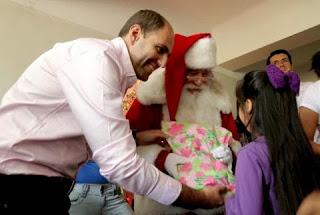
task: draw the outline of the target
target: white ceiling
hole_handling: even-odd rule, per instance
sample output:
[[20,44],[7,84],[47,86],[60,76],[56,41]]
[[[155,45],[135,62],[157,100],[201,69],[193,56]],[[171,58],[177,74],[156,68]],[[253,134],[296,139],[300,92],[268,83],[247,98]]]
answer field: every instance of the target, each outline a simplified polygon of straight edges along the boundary
[[[216,26],[220,25],[228,20],[232,20],[247,12],[254,9],[263,3],[278,4],[278,1],[268,0],[199,0],[162,0],[158,1],[146,0],[10,0],[15,2],[50,15],[105,33],[111,38],[115,37],[118,33],[121,27],[130,15],[141,9],[152,9],[158,11],[167,18],[172,24],[176,32],[183,34],[188,34],[200,32],[210,32]],[[320,24],[315,28],[307,30],[299,35],[294,35],[269,45],[258,50],[254,50],[242,56],[239,56],[222,64],[223,67],[233,71],[237,71],[241,72],[253,67],[260,67],[264,64],[264,60],[271,50],[281,48],[288,49],[295,56],[302,56],[295,59],[295,64],[300,65],[309,64],[309,58],[303,56],[311,56],[314,51],[320,49],[319,43],[320,33]]]
[[216,25],[226,21],[242,13],[261,2],[263,0],[243,0],[239,1],[227,0],[222,1],[220,0],[162,0],[158,1],[146,0],[11,0],[13,1],[61,18],[105,33],[113,37],[117,35],[121,27],[130,15],[141,9],[152,9],[157,11],[169,19],[176,31],[183,34],[187,34],[199,32],[208,32]]

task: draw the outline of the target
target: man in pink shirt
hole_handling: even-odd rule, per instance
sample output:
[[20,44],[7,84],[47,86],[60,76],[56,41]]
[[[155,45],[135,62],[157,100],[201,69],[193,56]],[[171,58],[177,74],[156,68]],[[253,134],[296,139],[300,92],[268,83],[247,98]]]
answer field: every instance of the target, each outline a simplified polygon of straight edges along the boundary
[[25,213],[36,214],[67,214],[70,204],[67,193],[72,179],[80,165],[91,157],[100,166],[100,173],[111,181],[117,183],[129,191],[147,196],[163,204],[173,204],[184,207],[211,208],[224,202],[221,193],[225,191],[225,187],[212,187],[199,191],[191,189],[157,170],[154,166],[147,163],[136,154],[136,146],[128,122],[123,115],[121,105],[124,92],[138,79],[145,81],[154,70],[165,65],[172,48],[174,35],[172,27],[166,19],[156,12],[148,10],[141,10],[132,16],[125,24],[121,30],[118,37],[110,41],[95,39],[80,39],[56,45],[33,62],[3,97],[0,108],[0,187],[0,214],[15,214],[21,210]]

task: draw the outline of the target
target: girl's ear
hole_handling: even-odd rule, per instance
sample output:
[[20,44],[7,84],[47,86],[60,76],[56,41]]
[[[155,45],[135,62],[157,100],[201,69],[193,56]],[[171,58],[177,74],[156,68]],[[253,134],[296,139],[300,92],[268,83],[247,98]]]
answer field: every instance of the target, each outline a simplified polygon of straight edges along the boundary
[[253,107],[253,103],[251,99],[246,99],[245,104],[245,111],[246,113],[251,114],[252,112]]

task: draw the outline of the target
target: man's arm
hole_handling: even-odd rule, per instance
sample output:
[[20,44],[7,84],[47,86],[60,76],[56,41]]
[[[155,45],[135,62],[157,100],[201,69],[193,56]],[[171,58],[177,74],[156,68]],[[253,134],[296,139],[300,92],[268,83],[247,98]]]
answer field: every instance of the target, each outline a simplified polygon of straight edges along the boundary
[[318,124],[319,114],[312,110],[308,108],[301,106],[299,109],[299,114],[300,120],[302,124],[304,130],[310,143],[311,143],[314,153],[320,155],[320,145],[314,142],[314,137],[316,130]]
[[[174,201],[173,205],[181,207],[190,209],[199,208],[205,208],[207,209],[216,207],[224,203],[224,195],[227,191],[227,187],[219,186],[207,187],[202,190],[196,190],[189,187],[185,185],[182,185],[182,188],[178,198]],[[161,150],[164,152],[164,148],[163,148],[158,145],[154,144],[155,145],[139,146],[137,148],[138,154],[140,155],[150,163],[157,163],[157,159],[160,159],[157,156]],[[173,169],[172,164],[176,166],[176,163],[182,163],[187,162],[185,158],[176,154],[165,151],[168,153],[164,153],[165,157],[162,157],[165,159],[165,163],[161,169],[163,171],[167,170],[172,177],[177,177],[178,173]]]
[[75,59],[71,59],[61,70],[57,71],[57,77],[67,100],[68,104],[84,134],[89,146],[93,153],[93,158],[100,167],[100,173],[111,181],[116,182],[127,190],[139,194],[145,195],[163,204],[171,204],[178,198],[178,204],[186,206],[191,204],[195,207],[209,207],[216,204],[214,202],[216,192],[210,191],[194,191],[190,189],[182,189],[181,183],[157,170],[154,166],[148,163],[136,154],[136,145],[131,132],[128,121],[123,117],[122,106],[122,97],[121,92],[117,86],[118,79],[117,64],[102,56],[97,53],[93,53],[87,52]]
[[222,205],[224,202],[224,195],[227,191],[227,188],[222,186],[218,186],[206,187],[205,189],[201,190],[196,190],[189,187],[185,185],[182,185],[182,189],[180,194],[178,198],[172,205],[190,209],[201,208],[209,209]]
[[93,160],[96,161],[100,168],[100,173],[111,181],[117,183],[125,189],[132,192],[147,196],[163,204],[170,204],[177,199],[181,191],[181,183],[171,178],[160,172],[152,165],[147,162],[137,155],[136,150],[136,145],[131,132],[128,121],[124,118],[122,110],[122,87],[119,81],[122,78],[117,63],[101,53],[93,52],[85,52],[84,54],[73,59],[66,63],[63,68],[57,72],[57,77],[67,100],[69,106],[78,124],[81,128],[91,150],[93,155]]
[[320,155],[320,145],[314,142],[314,137],[319,121],[320,104],[319,101],[320,85],[316,82],[307,88],[305,92],[303,94],[301,98],[301,102],[299,108],[299,117],[302,124],[303,128],[312,147],[314,152],[319,155]]

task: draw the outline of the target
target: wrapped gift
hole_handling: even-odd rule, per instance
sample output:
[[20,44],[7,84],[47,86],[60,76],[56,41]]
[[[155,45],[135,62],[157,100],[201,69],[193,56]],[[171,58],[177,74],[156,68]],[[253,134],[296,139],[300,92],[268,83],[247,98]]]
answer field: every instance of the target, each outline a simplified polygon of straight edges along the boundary
[[212,152],[214,149],[222,145],[229,146],[233,140],[231,132],[222,127],[207,127],[202,125],[189,123],[185,123],[173,121],[168,122],[164,121],[162,123],[162,130],[169,136],[167,140],[174,153],[185,157],[190,161],[183,164],[178,164],[177,169],[179,175],[177,179],[182,183],[196,189],[201,189],[208,185],[225,185],[230,191],[234,191],[234,175],[231,170],[230,166],[227,165],[213,157]]

